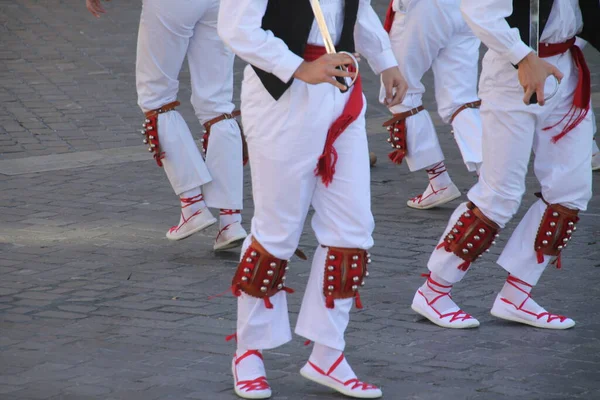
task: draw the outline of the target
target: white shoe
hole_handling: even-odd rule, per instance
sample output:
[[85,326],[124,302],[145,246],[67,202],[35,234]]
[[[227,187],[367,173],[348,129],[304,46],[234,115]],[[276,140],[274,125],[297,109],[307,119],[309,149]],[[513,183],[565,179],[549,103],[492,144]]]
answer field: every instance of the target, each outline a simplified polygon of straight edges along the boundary
[[600,152],[598,152],[592,155],[592,171],[600,170]]
[[247,233],[242,226],[240,222],[234,222],[234,223],[227,225],[219,231],[216,238],[214,246],[214,251],[221,251],[237,247],[241,245],[247,236]]
[[[272,393],[271,389],[266,379],[264,372],[264,366],[262,362],[262,354],[256,350],[249,350],[239,357],[234,356],[232,363],[232,371],[234,379],[234,392],[240,397],[246,399],[266,399],[271,397]],[[260,360],[258,365],[257,360],[253,359],[255,365],[248,366],[253,370],[255,375],[257,370],[260,371],[257,378],[250,380],[238,380],[238,374],[237,369],[239,364],[245,359],[252,356],[257,356]]]
[[217,220],[210,212],[208,208],[204,208],[197,211],[188,218],[186,219],[182,216],[182,221],[179,226],[174,226],[166,233],[166,237],[170,240],[182,240],[198,232],[211,226],[217,222]]
[[448,328],[456,328],[461,329],[478,327],[480,324],[478,320],[463,311],[455,304],[456,307],[451,308],[442,314],[434,306],[435,302],[442,297],[446,296],[450,297],[450,293],[441,294],[430,302],[426,298],[420,288],[415,294],[411,307],[413,311],[414,311],[421,315],[433,323],[441,327]]
[[[377,387],[360,381],[356,378],[348,380],[344,382],[330,375],[336,369],[334,368],[327,373],[311,362],[309,360],[300,371],[300,374],[307,379],[335,390],[349,397],[369,399],[382,397],[382,391]],[[343,354],[339,357],[343,359]],[[338,362],[333,365],[337,366]]]
[[[422,194],[407,201],[407,206],[414,209],[419,209],[423,210],[433,208],[449,202],[460,197],[461,193],[454,183],[451,184],[436,191],[431,187],[432,191],[428,194],[424,196]],[[427,193],[426,189],[425,193]]]
[[[491,314],[496,317],[502,319],[521,323],[540,328],[553,329],[567,329],[575,326],[575,321],[567,317],[549,313],[538,305],[529,296],[519,307],[498,294],[491,310]],[[543,311],[539,313],[535,313],[526,309],[527,302],[534,302],[535,306],[531,305],[534,309],[539,307]]]

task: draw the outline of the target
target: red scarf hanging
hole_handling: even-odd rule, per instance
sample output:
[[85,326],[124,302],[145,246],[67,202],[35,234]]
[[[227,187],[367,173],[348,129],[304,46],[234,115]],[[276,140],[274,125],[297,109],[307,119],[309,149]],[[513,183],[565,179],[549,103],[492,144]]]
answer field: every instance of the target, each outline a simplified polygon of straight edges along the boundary
[[395,0],[390,0],[390,1],[386,14],[386,16],[384,24],[384,29],[389,33],[391,30],[392,25],[394,20],[395,12],[393,9],[393,1]]
[[[361,77],[359,75],[351,90],[350,95],[342,113],[333,123],[330,127],[328,131],[324,148],[322,153],[318,160],[315,170],[315,175],[321,177],[323,183],[327,186],[332,182],[335,171],[335,167],[338,157],[334,144],[335,140],[343,133],[348,126],[358,118],[363,108],[363,101]],[[325,54],[326,50],[324,47],[311,45],[307,45],[304,54],[305,61],[313,61]]]
[[539,58],[545,58],[550,57],[570,51],[575,65],[577,67],[579,76],[573,99],[573,103],[567,114],[557,123],[551,126],[544,128],[544,130],[552,129],[566,120],[566,124],[560,133],[552,137],[552,141],[555,143],[580,124],[585,118],[590,109],[591,91],[591,75],[582,51],[579,47],[575,45],[575,37],[563,43],[551,44],[541,43],[539,49]]

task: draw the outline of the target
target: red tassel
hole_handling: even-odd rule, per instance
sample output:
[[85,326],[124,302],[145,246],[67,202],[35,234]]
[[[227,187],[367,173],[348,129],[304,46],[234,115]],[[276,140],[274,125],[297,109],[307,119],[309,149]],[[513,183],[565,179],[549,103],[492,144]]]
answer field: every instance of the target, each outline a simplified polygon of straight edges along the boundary
[[536,252],[537,256],[537,260],[538,264],[540,264],[544,262],[544,258],[543,254],[541,250],[539,250]]
[[241,291],[238,285],[236,284],[231,287],[232,294],[237,297],[240,297],[241,295]]
[[307,340],[304,342],[304,346],[307,346],[311,344],[311,340]]
[[317,165],[314,172],[316,176],[321,176],[322,181],[326,187],[332,182],[335,171],[335,165],[338,159],[338,155],[335,147],[326,145],[323,154],[319,157]]
[[397,149],[388,154],[388,158],[394,163],[400,165],[402,162],[405,156],[405,152],[403,150]]
[[291,294],[295,292],[294,290],[288,287],[284,287],[283,290],[287,293]]
[[326,299],[326,307],[330,309],[333,309],[334,307],[334,300],[332,296],[327,296]]
[[273,309],[273,306],[271,302],[270,301],[269,297],[264,297],[265,308],[266,307],[268,309]]
[[557,269],[561,269],[562,267],[561,259],[561,255],[560,253],[557,257],[556,262],[556,267]]
[[444,248],[446,247],[446,243],[444,242],[440,243],[436,248],[436,250],[439,249]]
[[357,290],[355,297],[355,304],[357,309],[362,309],[363,307],[361,300],[360,295]]
[[470,261],[465,261],[457,267],[459,268],[458,269],[463,271],[467,271],[471,263]]
[[225,340],[228,342],[232,340],[233,338],[237,343],[237,333],[236,333],[226,336]]
[[560,133],[552,137],[552,142],[555,143],[580,124],[584,120],[588,113],[590,108],[591,90],[591,75],[583,53],[579,47],[574,45],[574,38],[556,47],[560,51],[562,46],[568,45],[574,62],[579,74],[577,85],[573,97],[573,104],[568,113],[557,123],[552,126],[547,127],[542,130],[548,130],[553,128],[560,124],[568,117],[568,121]]

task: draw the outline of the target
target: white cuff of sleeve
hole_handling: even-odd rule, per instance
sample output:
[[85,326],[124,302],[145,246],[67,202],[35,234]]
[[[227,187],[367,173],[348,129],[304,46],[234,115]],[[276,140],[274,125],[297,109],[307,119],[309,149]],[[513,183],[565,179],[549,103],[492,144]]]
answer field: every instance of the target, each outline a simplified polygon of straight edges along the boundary
[[377,55],[368,59],[369,64],[375,74],[379,74],[387,69],[398,66],[398,64],[393,52],[391,49],[386,49]]
[[509,60],[513,65],[517,65],[521,61],[531,52],[534,50],[521,41],[518,41],[513,47],[508,50],[507,56]]
[[280,79],[281,81],[286,83],[289,82],[300,65],[304,60],[300,57],[288,50],[285,55],[281,59],[274,67],[272,73]]

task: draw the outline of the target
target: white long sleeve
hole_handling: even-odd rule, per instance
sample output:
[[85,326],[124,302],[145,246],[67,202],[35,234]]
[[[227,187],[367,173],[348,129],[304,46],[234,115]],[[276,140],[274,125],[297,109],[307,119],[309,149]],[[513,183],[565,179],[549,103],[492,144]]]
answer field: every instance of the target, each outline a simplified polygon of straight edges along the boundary
[[519,32],[517,28],[511,28],[505,19],[511,15],[513,10],[512,4],[512,0],[462,0],[461,7],[461,11],[465,20],[477,37],[489,48],[499,54],[505,56],[514,66],[533,50],[521,40]]
[[[461,9],[464,18],[473,31],[487,47],[504,56],[515,65],[533,50],[523,42],[517,28],[511,28],[505,19],[513,13],[512,0],[462,0]],[[575,36],[583,27],[581,13],[577,0],[562,0],[553,2],[552,9],[543,32],[540,32],[540,41],[546,43],[561,43]]]
[[245,61],[265,71],[273,74],[284,82],[288,82],[302,62],[302,58],[293,53],[282,40],[274,36],[272,32],[261,29],[262,21],[269,0],[221,0],[218,24],[218,33],[222,40],[232,49],[234,53]]
[[371,6],[371,0],[360,0],[354,35],[356,51],[366,58],[374,72],[378,74],[387,69],[398,65],[392,49],[388,34],[384,29],[379,18]]
[[[238,56],[247,62],[265,71],[273,74],[284,82],[288,82],[302,62],[302,58],[292,52],[282,40],[274,36],[272,32],[261,29],[262,20],[268,4],[268,0],[221,0],[218,27],[220,37]],[[378,74],[386,69],[397,65],[388,36],[379,19],[372,8],[369,0],[360,0],[354,35],[356,44],[356,50],[367,59],[374,72]],[[321,3],[330,33],[334,42],[338,41],[343,25],[343,0],[325,0]],[[311,44],[323,46],[323,40],[314,21],[307,42]]]

